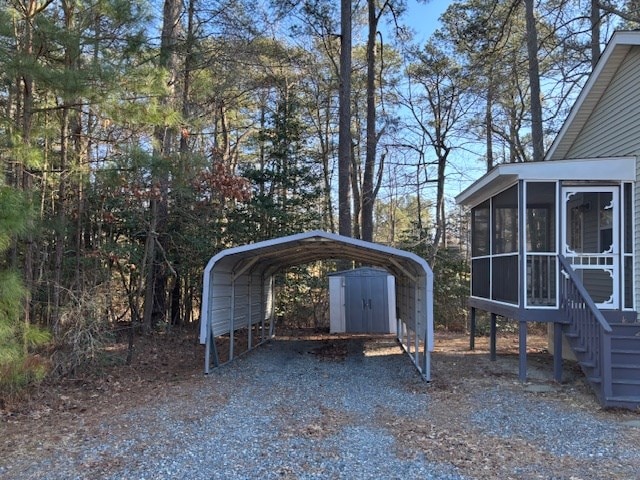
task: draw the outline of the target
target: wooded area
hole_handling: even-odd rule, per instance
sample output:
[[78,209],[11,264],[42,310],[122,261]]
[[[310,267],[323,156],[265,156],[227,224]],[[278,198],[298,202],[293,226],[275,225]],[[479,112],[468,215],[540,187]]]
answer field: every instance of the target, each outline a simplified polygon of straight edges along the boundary
[[[638,27],[640,4],[635,0],[454,0],[441,18],[441,26],[423,45],[415,41],[405,0],[330,1],[166,0],[134,1],[112,0],[2,0],[0,6],[0,252],[0,388],[11,390],[48,374],[68,375],[94,357],[118,329],[149,334],[197,321],[202,270],[210,256],[227,247],[313,229],[322,229],[407,249],[426,257],[436,273],[436,321],[459,321],[467,289],[466,217],[448,201],[475,173],[468,165],[480,165],[478,172],[499,163],[541,160],[613,29]],[[293,293],[285,296],[283,311],[295,312],[294,303],[309,300]],[[297,269],[294,283],[318,282],[312,271]]]

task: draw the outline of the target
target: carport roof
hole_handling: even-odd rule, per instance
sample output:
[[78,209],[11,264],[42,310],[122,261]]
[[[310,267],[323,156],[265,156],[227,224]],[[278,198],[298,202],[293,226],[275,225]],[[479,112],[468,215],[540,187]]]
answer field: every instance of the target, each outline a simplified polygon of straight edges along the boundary
[[227,249],[212,257],[205,270],[205,275],[216,264],[225,266],[237,277],[250,270],[257,269],[265,273],[270,274],[287,267],[309,263],[317,260],[348,259],[366,264],[384,267],[396,276],[404,276],[414,280],[418,277],[431,274],[431,270],[426,261],[413,253],[382,245],[318,230],[249,244]]
[[[430,380],[430,353],[433,349],[433,273],[426,260],[413,253],[374,243],[317,230],[240,246],[223,250],[210,259],[204,271],[201,316],[200,342],[207,345],[205,372],[210,368],[210,348],[213,333],[211,317],[214,307],[218,318],[216,325],[225,326],[214,335],[226,332],[232,335],[236,328],[235,306],[236,299],[240,299],[241,320],[238,324],[245,325],[254,319],[244,309],[251,311],[251,293],[244,292],[235,297],[235,283],[244,281],[258,275],[265,279],[290,266],[300,265],[319,260],[353,260],[367,265],[383,267],[396,277],[396,298],[401,297],[401,302],[396,301],[400,314],[398,320],[403,322],[407,330],[406,342],[410,339],[409,331],[415,332],[411,338],[415,344],[412,348],[401,343],[422,375]],[[423,341],[424,351],[420,354],[419,343]],[[273,294],[273,282],[270,282],[270,294]],[[271,318],[270,329],[274,325]]]

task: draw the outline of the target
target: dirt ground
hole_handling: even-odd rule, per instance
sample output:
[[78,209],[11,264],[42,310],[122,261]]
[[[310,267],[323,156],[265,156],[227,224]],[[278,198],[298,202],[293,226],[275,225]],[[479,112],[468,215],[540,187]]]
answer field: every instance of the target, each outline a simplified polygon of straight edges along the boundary
[[[97,368],[90,374],[42,384],[19,401],[4,399],[0,412],[0,460],[18,452],[36,451],[49,443],[58,444],[71,437],[81,418],[82,428],[89,431],[111,416],[173,395],[185,396],[201,387],[206,380],[202,372],[204,349],[198,344],[196,332],[184,332],[137,338],[134,362],[129,366],[121,364],[126,352],[126,345],[117,345],[109,352],[110,364]],[[472,392],[477,386],[491,384],[512,386],[518,382],[517,358],[518,338],[516,334],[498,334],[498,359],[494,363],[489,360],[487,337],[477,337],[475,351],[469,351],[469,338],[464,334],[437,332],[432,366],[433,378],[428,390],[434,405],[434,414],[442,416],[443,422],[450,421],[452,427],[446,439],[433,439],[433,446],[442,458],[448,458],[455,465],[467,465],[470,478],[496,478],[502,465],[517,460],[518,453],[505,446],[487,445],[485,439],[471,437],[466,433],[455,430],[456,402],[462,392]],[[562,400],[573,408],[631,423],[640,421],[639,413],[622,410],[603,412],[578,368],[570,362],[565,362],[563,385],[552,382],[553,364],[547,349],[547,338],[539,333],[528,337],[528,374],[532,388],[542,387],[542,394]],[[342,356],[349,353],[320,343],[316,354],[328,357]],[[571,464],[559,465],[558,478],[570,478]],[[487,448],[502,448],[505,456],[487,456],[483,452]],[[428,438],[428,432],[402,431],[405,438],[417,437]],[[329,335],[292,332],[322,342]],[[408,360],[407,367],[412,368]]]

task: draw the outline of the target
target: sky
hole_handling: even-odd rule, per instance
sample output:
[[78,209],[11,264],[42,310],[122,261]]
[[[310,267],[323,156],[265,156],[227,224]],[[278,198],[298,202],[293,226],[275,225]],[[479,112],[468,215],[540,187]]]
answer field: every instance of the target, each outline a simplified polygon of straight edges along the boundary
[[405,15],[404,21],[415,30],[420,43],[424,43],[428,38],[439,26],[438,18],[454,0],[431,0],[426,3],[415,0],[408,0],[407,4],[408,9]]
[[[440,16],[454,0],[431,0],[427,2],[415,0],[407,0],[407,10],[402,21],[410,26],[416,33],[416,42],[422,46],[440,25],[438,20]],[[469,153],[461,149],[454,149],[451,154],[451,164],[448,168],[448,184],[447,188],[448,194],[452,196],[463,190],[477,178],[484,173],[484,163],[478,161],[478,156]],[[455,172],[465,172],[461,174]]]

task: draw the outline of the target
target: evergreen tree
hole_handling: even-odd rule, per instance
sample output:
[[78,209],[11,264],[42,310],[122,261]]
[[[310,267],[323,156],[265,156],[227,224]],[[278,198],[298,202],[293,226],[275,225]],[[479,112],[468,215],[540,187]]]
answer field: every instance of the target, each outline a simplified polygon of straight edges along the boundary
[[277,102],[275,110],[268,118],[265,127],[259,134],[259,140],[264,149],[264,158],[256,165],[249,164],[243,167],[242,175],[249,180],[254,189],[251,201],[239,205],[231,217],[229,227],[239,242],[248,239],[257,241],[319,228],[322,217],[322,167],[309,160],[305,145],[306,132],[300,118],[298,101],[292,91],[287,91]]
[[[48,333],[36,327],[22,322],[23,314],[23,302],[28,294],[18,274],[7,266],[5,261],[0,261],[0,392],[8,392],[34,379],[40,379],[46,372],[45,364],[29,354],[31,347],[44,343],[50,339]],[[25,231],[27,226],[28,210],[28,205],[23,196],[17,191],[11,188],[0,184],[0,255],[4,254],[11,244],[12,237]]]

